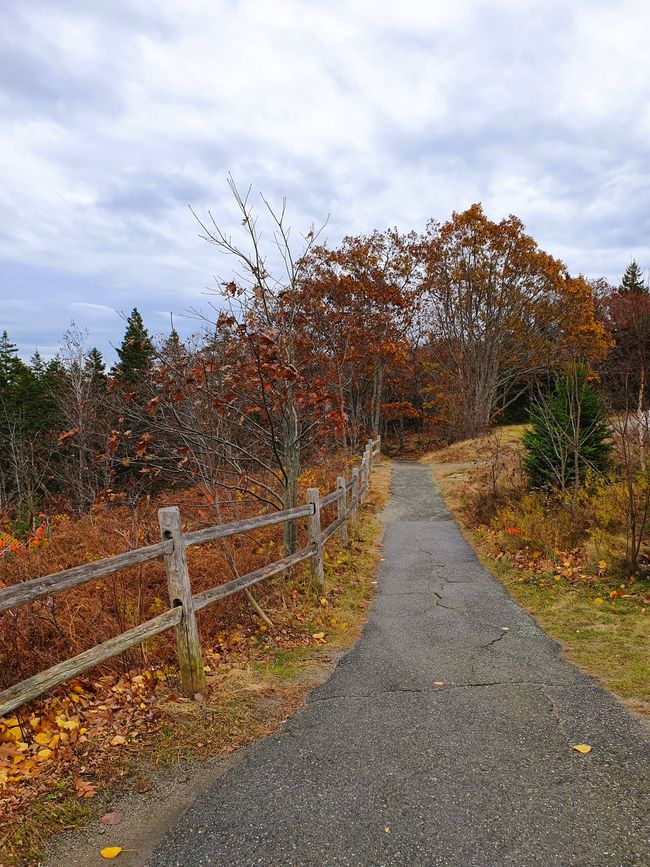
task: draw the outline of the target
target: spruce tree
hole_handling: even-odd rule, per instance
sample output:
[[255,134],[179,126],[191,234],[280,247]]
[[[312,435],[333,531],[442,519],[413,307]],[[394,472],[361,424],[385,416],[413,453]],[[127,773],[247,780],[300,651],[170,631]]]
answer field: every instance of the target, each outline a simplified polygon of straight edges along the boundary
[[121,345],[117,350],[119,361],[114,367],[113,372],[117,379],[126,384],[133,385],[142,382],[151,363],[153,349],[148,332],[143,323],[142,317],[138,310],[134,308],[127,320],[127,326]]
[[626,269],[619,288],[619,293],[622,295],[634,294],[638,295],[647,293],[648,289],[643,279],[643,271],[634,259]]
[[582,483],[589,472],[601,473],[607,470],[612,446],[610,441],[612,432],[607,421],[602,398],[592,385],[585,369],[579,367],[558,378],[552,391],[534,403],[529,412],[530,428],[524,433],[523,442],[525,449],[524,468],[531,487],[564,489]]
[[20,374],[25,366],[18,355],[17,346],[10,342],[7,331],[4,330],[0,339],[0,391],[4,392],[12,387],[17,381]]
[[94,347],[89,350],[86,359],[86,369],[90,375],[92,380],[98,383],[106,381],[106,372],[105,363],[101,351],[95,347]]

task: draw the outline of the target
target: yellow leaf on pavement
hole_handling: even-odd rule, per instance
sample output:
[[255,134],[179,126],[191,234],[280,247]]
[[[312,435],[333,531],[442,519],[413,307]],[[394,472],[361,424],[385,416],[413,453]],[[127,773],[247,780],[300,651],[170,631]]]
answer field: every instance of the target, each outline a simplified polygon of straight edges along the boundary
[[106,847],[100,851],[101,856],[106,859],[114,859],[119,855],[122,850],[122,848],[118,846],[111,847]]
[[592,751],[592,746],[585,744],[577,744],[572,746],[572,749],[582,754],[587,754]]

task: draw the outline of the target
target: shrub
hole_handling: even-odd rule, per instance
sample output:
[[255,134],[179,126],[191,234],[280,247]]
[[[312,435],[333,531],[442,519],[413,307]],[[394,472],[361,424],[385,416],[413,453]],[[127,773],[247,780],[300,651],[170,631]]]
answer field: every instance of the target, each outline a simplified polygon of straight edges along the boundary
[[584,484],[588,475],[604,473],[609,467],[612,431],[605,416],[603,400],[593,387],[585,369],[576,367],[557,380],[551,392],[541,397],[532,406],[529,413],[531,427],[524,433],[523,440],[525,450],[523,464],[531,488],[553,488],[561,491]]

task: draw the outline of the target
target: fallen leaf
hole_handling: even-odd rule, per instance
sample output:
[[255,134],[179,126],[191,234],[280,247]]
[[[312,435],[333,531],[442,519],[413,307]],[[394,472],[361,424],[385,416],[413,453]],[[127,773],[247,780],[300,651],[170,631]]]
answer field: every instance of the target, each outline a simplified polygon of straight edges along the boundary
[[445,682],[443,681],[435,681],[434,680],[433,685],[437,686],[441,686],[445,685]]
[[316,633],[315,633],[311,636],[315,639],[323,639],[325,635],[325,633],[323,632],[318,632]]
[[599,597],[597,597],[594,599],[594,603],[600,605],[604,604],[604,602],[603,598]]
[[106,859],[114,859],[119,855],[122,850],[122,848],[118,846],[111,847],[106,847],[100,851],[100,855]]
[[126,743],[126,738],[120,735],[115,735],[109,743],[113,746],[117,746],[122,745]]
[[110,812],[102,816],[100,820],[100,824],[107,826],[114,826],[119,824],[122,820],[122,815],[117,812]]
[[585,744],[577,744],[573,745],[572,749],[582,754],[587,754],[592,751],[592,746]]
[[390,831],[390,828],[387,826],[384,827],[384,832],[387,833],[391,832]]
[[87,782],[81,779],[75,779],[74,783],[75,791],[75,795],[79,798],[89,799],[95,796],[97,792],[97,787],[94,783]]
[[505,626],[504,626],[500,628],[503,629],[501,630],[505,632],[509,631],[509,627]]

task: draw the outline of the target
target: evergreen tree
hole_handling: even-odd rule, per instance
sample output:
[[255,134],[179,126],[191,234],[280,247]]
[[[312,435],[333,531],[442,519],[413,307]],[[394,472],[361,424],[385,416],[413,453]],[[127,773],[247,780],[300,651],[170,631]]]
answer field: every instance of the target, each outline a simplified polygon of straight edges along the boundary
[[25,366],[19,357],[16,345],[10,342],[7,331],[4,330],[0,339],[0,392],[4,392],[16,383],[20,374]]
[[134,308],[127,320],[127,326],[121,345],[117,350],[119,361],[112,370],[117,379],[126,384],[135,384],[142,382],[151,363],[153,348],[148,332],[143,323],[142,317],[138,310]]
[[93,347],[88,351],[86,362],[86,369],[90,374],[92,379],[98,383],[106,381],[106,372],[105,363],[101,351],[95,347]]
[[620,295],[637,294],[648,294],[648,288],[645,284],[643,278],[643,271],[634,259],[626,269],[619,288]]
[[585,370],[578,367],[558,379],[552,391],[532,406],[529,413],[530,428],[524,433],[523,442],[525,449],[524,466],[531,488],[557,488],[561,490],[583,483],[588,472],[604,472],[609,465],[611,429],[608,424],[602,398],[593,387]]

